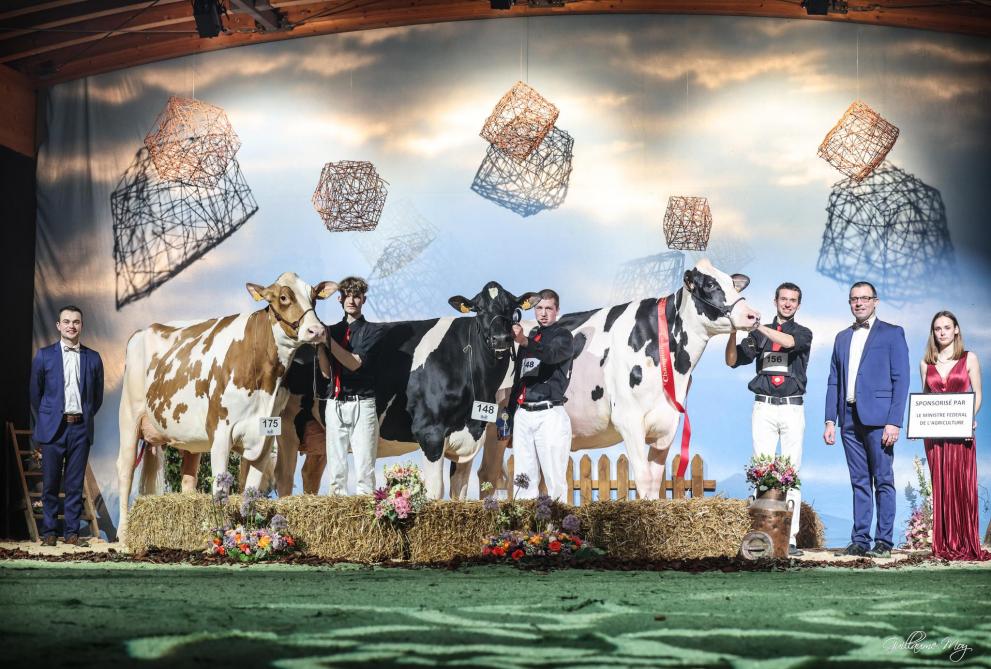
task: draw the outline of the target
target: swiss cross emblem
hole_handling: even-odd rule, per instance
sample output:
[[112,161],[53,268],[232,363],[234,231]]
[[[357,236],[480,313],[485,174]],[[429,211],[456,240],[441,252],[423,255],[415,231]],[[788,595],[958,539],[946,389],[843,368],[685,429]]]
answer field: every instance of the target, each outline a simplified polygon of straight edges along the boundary
[[772,384],[776,387],[782,385],[784,381],[784,376],[776,375],[771,377]]

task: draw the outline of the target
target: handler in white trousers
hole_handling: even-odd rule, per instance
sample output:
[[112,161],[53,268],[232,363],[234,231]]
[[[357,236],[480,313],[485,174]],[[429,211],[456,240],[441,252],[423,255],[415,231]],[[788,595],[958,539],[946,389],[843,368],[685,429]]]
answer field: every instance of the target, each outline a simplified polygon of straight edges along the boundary
[[[754,393],[752,420],[753,455],[774,457],[780,439],[780,454],[789,458],[796,470],[800,469],[805,424],[804,407],[804,395],[807,383],[807,368],[812,339],[811,331],[795,322],[794,318],[801,305],[802,291],[795,283],[781,283],[775,293],[776,317],[769,326],[760,325],[737,345],[735,331],[730,334],[725,353],[725,362],[733,368],[756,361],[757,374],[747,387]],[[801,494],[799,489],[788,490],[787,499],[794,501],[790,533],[789,555],[796,556],[803,555],[795,544],[799,529]]]
[[571,423],[564,408],[574,353],[573,337],[569,330],[557,323],[559,311],[559,296],[554,290],[546,289],[539,293],[539,302],[533,307],[538,325],[526,336],[518,323],[513,326],[514,338],[519,347],[510,407],[513,419],[514,470],[516,474],[526,474],[530,482],[529,487],[518,491],[517,497],[522,499],[537,498],[541,473],[550,498],[570,503],[570,492],[566,477],[571,448]]
[[327,344],[319,347],[318,354],[321,372],[330,381],[325,412],[327,466],[330,476],[329,493],[335,495],[347,495],[348,451],[352,452],[356,474],[356,494],[371,494],[376,486],[374,470],[377,454],[379,425],[377,417],[373,375],[368,361],[381,330],[363,318],[361,311],[368,292],[368,283],[357,277],[347,277],[339,283],[339,296],[345,315],[341,321],[328,328]]

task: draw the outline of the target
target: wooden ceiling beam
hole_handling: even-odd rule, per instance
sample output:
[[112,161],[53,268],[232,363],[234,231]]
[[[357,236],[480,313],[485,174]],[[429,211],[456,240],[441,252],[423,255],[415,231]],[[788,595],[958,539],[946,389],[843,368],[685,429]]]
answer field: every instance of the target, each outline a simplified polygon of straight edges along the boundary
[[158,7],[181,3],[188,8],[190,0],[144,0],[128,3],[117,0],[88,0],[85,5],[75,4],[67,7],[62,11],[47,11],[43,17],[35,15],[24,15],[9,19],[0,19],[0,40],[40,31],[57,29],[59,30],[82,29],[80,24],[96,19],[118,16],[118,24],[126,19],[126,13],[135,14],[153,6]]

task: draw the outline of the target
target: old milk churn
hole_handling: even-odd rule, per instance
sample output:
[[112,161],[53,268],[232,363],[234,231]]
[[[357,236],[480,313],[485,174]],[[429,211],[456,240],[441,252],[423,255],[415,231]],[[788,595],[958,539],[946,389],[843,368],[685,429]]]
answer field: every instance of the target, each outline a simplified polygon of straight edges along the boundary
[[794,502],[790,500],[786,501],[786,491],[771,489],[757,493],[756,499],[752,496],[748,511],[751,519],[751,531],[744,537],[741,548],[741,555],[748,559],[757,559],[763,557],[788,558],[790,527]]

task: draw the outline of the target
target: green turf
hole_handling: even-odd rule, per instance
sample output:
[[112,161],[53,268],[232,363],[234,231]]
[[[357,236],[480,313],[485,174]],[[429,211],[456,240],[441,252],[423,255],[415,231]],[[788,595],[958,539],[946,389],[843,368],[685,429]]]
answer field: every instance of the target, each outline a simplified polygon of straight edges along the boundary
[[[284,668],[413,666],[508,667],[686,666],[693,667],[822,667],[991,666],[991,570],[973,568],[874,570],[815,569],[770,573],[608,572],[569,570],[548,573],[522,572],[506,567],[476,567],[455,571],[347,567],[319,568],[272,565],[252,568],[51,564],[23,561],[0,564],[0,667],[127,666],[149,667],[270,666]],[[916,653],[903,646],[913,631],[927,635]],[[956,653],[942,646],[946,638],[970,648]]]

